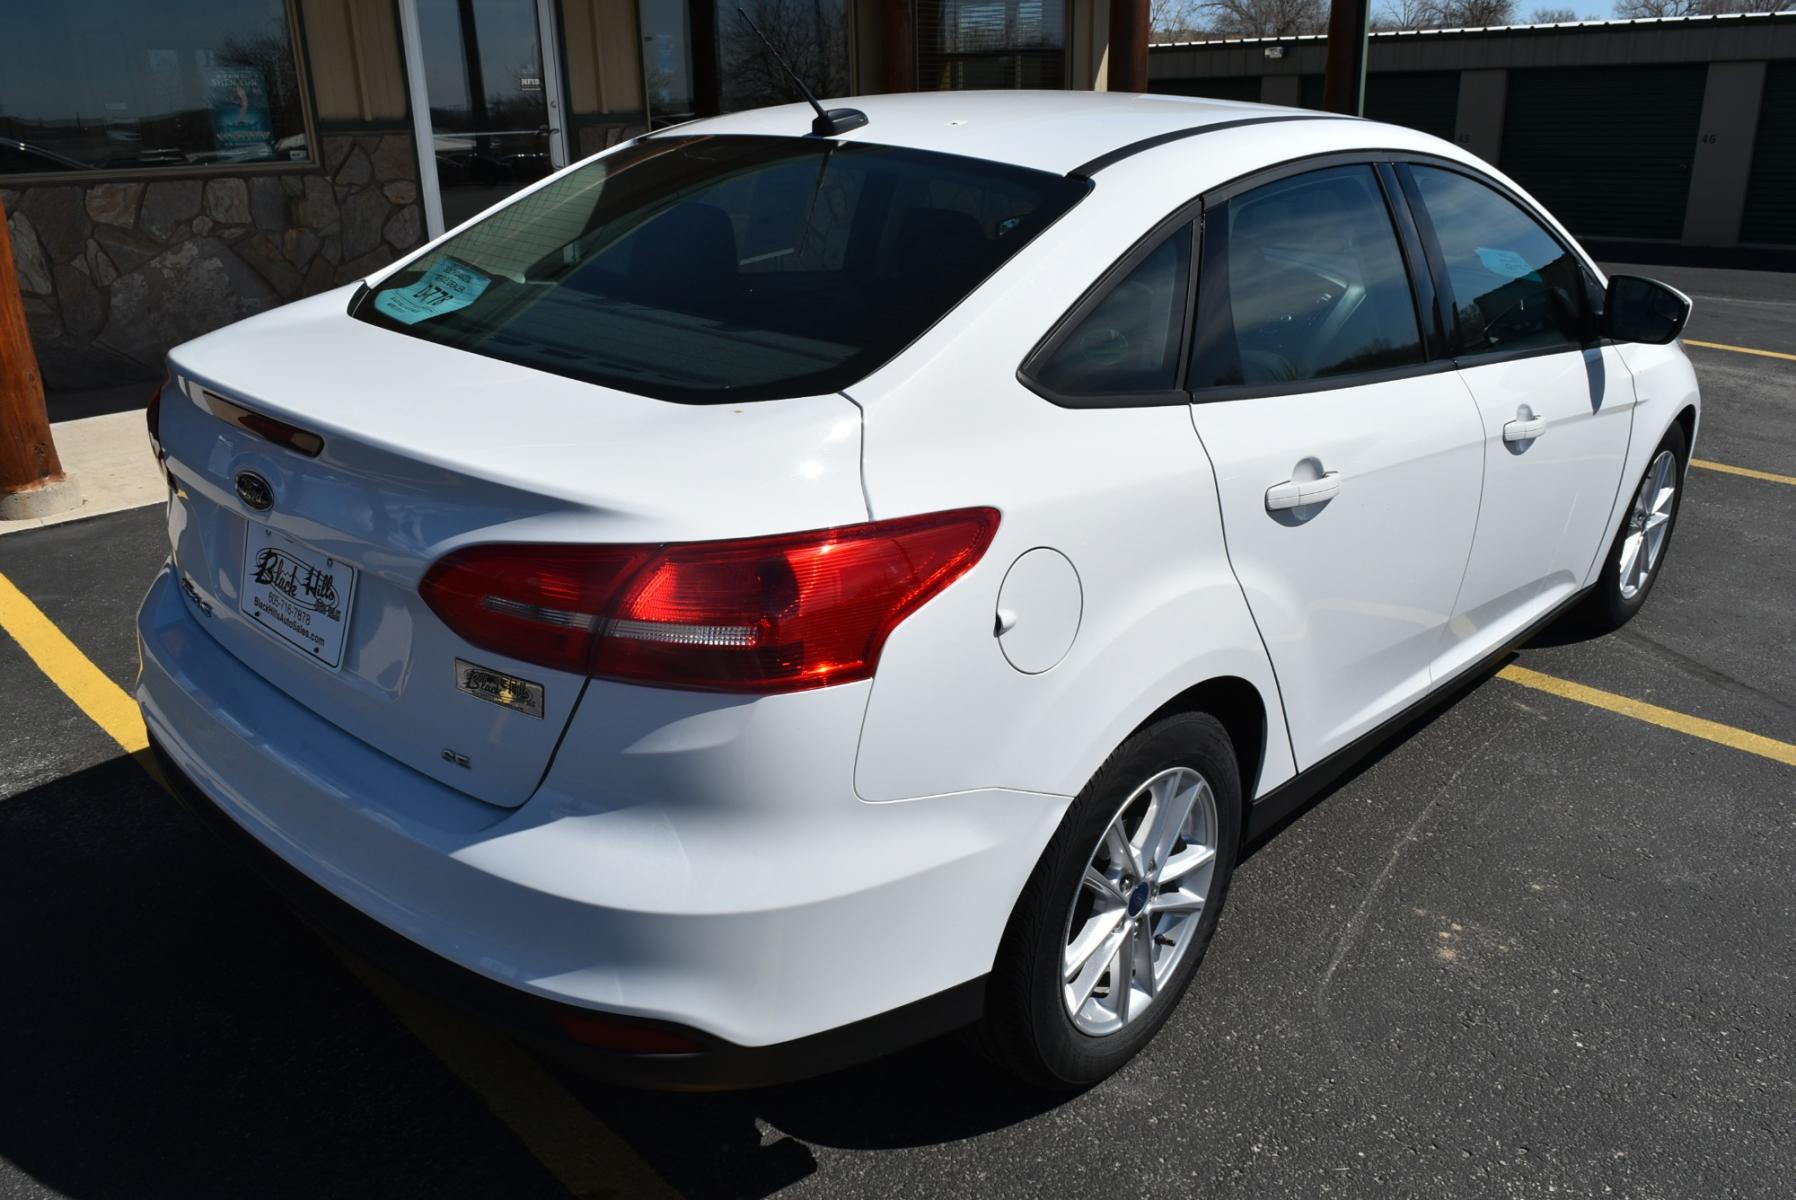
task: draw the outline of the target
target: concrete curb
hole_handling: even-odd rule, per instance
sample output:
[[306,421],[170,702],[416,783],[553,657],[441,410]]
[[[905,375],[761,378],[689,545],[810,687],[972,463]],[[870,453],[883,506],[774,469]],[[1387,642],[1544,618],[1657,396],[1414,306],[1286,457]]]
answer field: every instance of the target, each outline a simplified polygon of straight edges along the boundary
[[0,498],[0,536],[159,503],[166,498],[166,482],[148,442],[142,409],[52,424],[51,428],[66,479],[41,488]]

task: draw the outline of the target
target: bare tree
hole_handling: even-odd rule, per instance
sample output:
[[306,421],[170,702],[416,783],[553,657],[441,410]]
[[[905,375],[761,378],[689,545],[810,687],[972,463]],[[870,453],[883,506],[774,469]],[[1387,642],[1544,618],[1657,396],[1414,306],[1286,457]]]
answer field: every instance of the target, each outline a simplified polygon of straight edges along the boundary
[[1763,13],[1787,11],[1793,7],[1793,0],[1616,0],[1616,16],[1626,18],[1653,18],[1716,15],[1731,13]]
[[1623,18],[1645,18],[1701,15],[1715,11],[1712,0],[1617,0],[1615,7],[1616,16]]
[[1372,22],[1373,28],[1383,30],[1406,30],[1440,28],[1442,22],[1440,0],[1388,0],[1384,7],[1377,11]]
[[1157,43],[1200,40],[1204,32],[1203,13],[1203,0],[1150,0],[1150,41]]
[[[1517,20],[1515,0],[1386,0],[1385,6],[1378,11],[1373,23],[1375,29],[1394,30],[1485,27],[1512,24]],[[1536,20],[1576,20],[1570,9],[1541,9],[1543,13],[1569,15],[1540,18]]]
[[[850,93],[846,56],[845,7],[838,0],[743,0],[753,20],[805,83],[821,97],[841,96]],[[732,3],[726,11],[720,6],[718,35],[724,111],[803,100],[804,95],[761,40],[741,18]]]
[[1534,10],[1528,17],[1528,24],[1555,24],[1576,22],[1581,19],[1576,10],[1569,8],[1542,7]]
[[1441,6],[1442,28],[1472,28],[1507,25],[1515,22],[1515,0],[1444,0]]
[[1289,36],[1322,32],[1327,28],[1328,12],[1326,0],[1205,0],[1204,8],[1211,29],[1226,36],[1258,37]]

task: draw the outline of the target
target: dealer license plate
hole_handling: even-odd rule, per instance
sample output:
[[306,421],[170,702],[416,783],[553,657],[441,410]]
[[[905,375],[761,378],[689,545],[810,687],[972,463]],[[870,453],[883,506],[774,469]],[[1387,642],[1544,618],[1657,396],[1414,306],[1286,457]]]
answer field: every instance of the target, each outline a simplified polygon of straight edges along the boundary
[[333,669],[340,667],[355,584],[354,568],[263,525],[249,526],[239,607],[246,616],[311,659]]

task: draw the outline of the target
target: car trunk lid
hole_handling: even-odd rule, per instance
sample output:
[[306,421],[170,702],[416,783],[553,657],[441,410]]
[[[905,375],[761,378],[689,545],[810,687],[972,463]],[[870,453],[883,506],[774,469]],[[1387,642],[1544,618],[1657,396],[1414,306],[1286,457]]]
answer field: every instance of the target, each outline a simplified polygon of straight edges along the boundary
[[[507,659],[462,641],[425,604],[417,588],[428,567],[454,548],[484,542],[660,543],[730,538],[851,523],[867,518],[859,473],[860,411],[840,394],[739,405],[680,405],[613,390],[390,333],[346,316],[347,289],[289,306],[179,347],[169,357],[178,384],[162,397],[161,438],[174,491],[169,520],[173,555],[185,590],[207,632],[244,663],[327,720],[433,778],[498,805],[517,805],[535,790],[585,686],[581,675]],[[268,423],[234,419],[242,411],[323,439],[315,457],[271,440]]]

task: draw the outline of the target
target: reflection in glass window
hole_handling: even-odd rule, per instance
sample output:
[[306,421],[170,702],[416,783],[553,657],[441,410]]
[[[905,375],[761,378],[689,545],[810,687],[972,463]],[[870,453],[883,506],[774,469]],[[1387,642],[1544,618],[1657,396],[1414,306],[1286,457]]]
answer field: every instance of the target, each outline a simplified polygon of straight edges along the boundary
[[1067,86],[1065,57],[1067,14],[1065,0],[915,0],[917,88],[922,91],[1015,88],[1061,88]]
[[0,0],[0,173],[25,173],[309,159],[289,20],[282,0],[160,0],[84,0],[80,3],[48,4],[35,0]]
[[[1410,285],[1383,193],[1370,166],[1350,166],[1311,172],[1275,182],[1229,200],[1218,221],[1208,221],[1202,288],[1211,289],[1213,278],[1223,279],[1226,295],[1203,298],[1192,375],[1192,388],[1269,385],[1372,371],[1420,362],[1423,355]],[[1211,247],[1227,257],[1224,271],[1211,271]]]
[[1168,237],[1111,290],[1058,346],[1036,374],[1046,388],[1065,395],[1128,395],[1175,389],[1191,247],[1191,229],[1186,225]]
[[[811,89],[821,98],[848,96],[854,91],[850,80],[847,0],[739,0],[755,24]],[[802,101],[805,97],[737,11],[737,0],[724,0],[716,6],[720,112]]]
[[686,0],[639,0],[639,20],[641,29],[644,79],[649,121],[654,128],[691,119],[696,113],[688,6]]
[[545,120],[544,86],[535,0],[486,0],[465,8],[455,0],[418,0],[417,4],[432,125],[437,131],[474,132],[525,128],[533,133]]
[[1087,182],[982,160],[810,137],[660,135],[587,162],[438,244],[365,296],[353,315],[389,330],[557,374],[678,402],[722,403],[822,394],[844,390],[911,342],[1090,190]]
[[417,0],[436,167],[446,225],[454,226],[550,171],[549,121],[535,0],[481,0],[476,4],[450,0]]
[[1514,203],[1487,186],[1456,172],[1421,165],[1410,168],[1438,238],[1453,292],[1464,349],[1470,353],[1576,346],[1586,339],[1583,270],[1568,250]]

